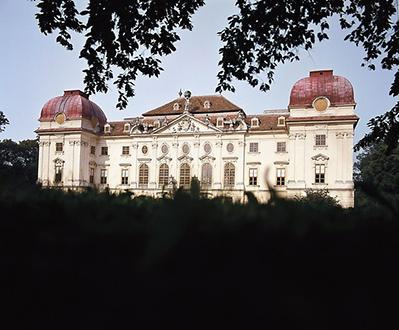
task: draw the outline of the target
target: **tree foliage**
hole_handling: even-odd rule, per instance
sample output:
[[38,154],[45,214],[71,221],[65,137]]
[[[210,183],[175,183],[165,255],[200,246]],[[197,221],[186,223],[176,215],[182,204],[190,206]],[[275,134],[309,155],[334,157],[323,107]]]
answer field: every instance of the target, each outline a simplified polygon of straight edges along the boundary
[[[233,79],[246,81],[253,87],[258,86],[263,91],[267,91],[273,81],[276,68],[282,63],[299,60],[299,50],[310,50],[315,44],[328,38],[329,25],[333,16],[339,18],[340,28],[349,31],[345,39],[364,49],[365,54],[362,65],[374,70],[378,62],[383,69],[394,70],[396,74],[389,92],[394,97],[399,96],[399,29],[398,10],[396,2],[391,0],[372,1],[356,0],[304,0],[268,1],[236,0],[237,13],[229,17],[227,26],[219,33],[223,45],[220,50],[221,59],[219,65],[221,69],[218,75],[219,81],[215,91],[234,90]],[[36,16],[41,30],[45,34],[58,31],[57,41],[68,49],[72,49],[71,32],[84,33],[85,43],[79,55],[87,61],[84,79],[87,93],[107,92],[109,80],[114,80],[119,92],[117,107],[121,109],[127,107],[128,97],[134,96],[134,82],[139,74],[147,76],[158,76],[162,70],[160,58],[175,51],[175,44],[179,39],[178,32],[183,29],[192,30],[191,18],[198,9],[205,4],[205,0],[121,0],[117,1],[99,0],[87,0],[85,10],[78,11],[75,0],[36,0],[39,11]],[[399,135],[398,120],[399,103],[385,115],[374,118],[369,124],[372,131],[358,144],[357,148],[365,147],[376,140],[381,140],[389,144],[392,150],[397,144]]]
[[14,185],[13,186],[21,184],[26,185],[35,185],[37,178],[38,156],[38,144],[37,140],[24,140],[17,143],[9,139],[0,141],[0,184]]
[[357,157],[355,177],[356,188],[356,205],[360,207],[369,208],[375,204],[382,205],[396,211],[399,204],[399,148],[394,149],[387,154],[387,146],[381,142],[365,149]]
[[191,197],[187,194],[171,199],[132,198],[128,195],[89,192],[77,193],[32,188],[3,191],[0,185],[0,240],[1,244],[0,265],[0,287],[4,301],[2,322],[18,329],[117,329],[122,328],[145,329],[324,329],[356,329],[369,330],[390,328],[397,320],[397,306],[391,302],[397,299],[399,269],[397,265],[399,221],[385,212],[358,213],[357,209],[345,210],[338,208],[315,208],[292,201],[277,201],[272,205],[254,203],[245,205]]
[[0,111],[0,133],[4,131],[5,130],[5,126],[9,124],[9,121],[8,120],[2,111]]

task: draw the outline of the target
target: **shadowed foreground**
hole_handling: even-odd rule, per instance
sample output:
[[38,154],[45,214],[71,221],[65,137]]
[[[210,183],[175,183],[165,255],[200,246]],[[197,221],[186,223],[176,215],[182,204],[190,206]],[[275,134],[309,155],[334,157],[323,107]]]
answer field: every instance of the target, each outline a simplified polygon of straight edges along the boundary
[[399,226],[393,214],[382,210],[376,212],[340,209],[335,207],[277,200],[270,205],[259,205],[251,199],[249,205],[238,205],[225,201],[200,200],[180,193],[172,200],[130,199],[128,195],[115,196],[90,192],[79,194],[33,189],[18,193],[0,192],[1,291],[7,305],[5,316],[12,318],[14,326],[35,329],[213,329],[381,329],[395,319],[398,275]]

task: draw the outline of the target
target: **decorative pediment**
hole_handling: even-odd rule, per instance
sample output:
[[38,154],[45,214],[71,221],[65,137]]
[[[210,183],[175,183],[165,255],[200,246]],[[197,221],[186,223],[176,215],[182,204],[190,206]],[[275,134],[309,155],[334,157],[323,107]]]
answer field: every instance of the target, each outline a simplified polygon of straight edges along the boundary
[[164,154],[157,158],[158,161],[165,161],[169,162],[173,159],[168,156],[169,155]]
[[330,158],[327,156],[322,154],[318,154],[314,156],[313,155],[312,160],[317,161],[326,161]]
[[198,158],[202,161],[214,161],[216,158],[212,156],[208,155],[204,155]]
[[179,157],[178,158],[179,161],[185,161],[190,162],[194,159],[193,158],[187,155],[183,155]]
[[60,158],[58,158],[54,159],[55,166],[56,165],[61,166],[59,165],[64,166],[62,165],[66,162]]
[[183,114],[169,123],[165,126],[161,127],[153,132],[155,134],[173,134],[177,133],[181,134],[188,133],[194,134],[192,133],[211,132],[221,132],[220,130],[212,125],[208,122],[202,121],[192,116],[187,114]]

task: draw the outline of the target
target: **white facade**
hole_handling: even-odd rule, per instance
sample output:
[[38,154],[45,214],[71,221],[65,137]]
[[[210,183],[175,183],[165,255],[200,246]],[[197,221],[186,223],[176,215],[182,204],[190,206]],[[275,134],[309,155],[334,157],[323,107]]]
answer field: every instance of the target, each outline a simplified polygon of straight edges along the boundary
[[[244,201],[245,191],[252,191],[262,203],[270,198],[270,189],[275,189],[280,196],[292,197],[304,194],[306,189],[328,189],[331,196],[336,197],[344,207],[352,207],[354,202],[352,173],[353,169],[353,131],[357,120],[354,103],[335,106],[328,96],[320,95],[328,105],[326,109],[306,106],[293,106],[288,109],[249,116],[241,109],[220,96],[208,96],[179,98],[171,103],[146,113],[143,117],[102,124],[92,118],[71,119],[67,110],[63,109],[66,120],[58,120],[42,115],[38,132],[40,139],[38,179],[45,186],[59,186],[76,189],[92,186],[101,189],[108,187],[111,191],[130,191],[136,195],[148,195],[157,197],[172,189],[174,183],[178,186],[187,186],[187,178],[196,177],[201,181],[203,191],[210,197],[222,195],[230,197],[237,201]],[[60,114],[60,108],[52,109],[52,115]]]

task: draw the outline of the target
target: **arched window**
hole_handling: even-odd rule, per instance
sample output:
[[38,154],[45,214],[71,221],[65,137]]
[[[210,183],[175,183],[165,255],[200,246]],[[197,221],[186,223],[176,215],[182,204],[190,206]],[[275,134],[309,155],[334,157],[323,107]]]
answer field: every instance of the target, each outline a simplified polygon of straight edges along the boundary
[[56,164],[55,169],[55,177],[54,182],[57,184],[61,183],[62,179],[62,165],[58,164]]
[[168,185],[169,177],[169,166],[166,164],[161,164],[160,168],[159,169],[159,186],[162,187]]
[[207,99],[204,103],[204,107],[205,109],[209,109],[211,105],[210,101],[208,100]]
[[180,107],[179,103],[174,103],[173,107],[173,111],[174,110],[176,111],[180,109]]
[[149,173],[149,169],[148,165],[144,164],[141,164],[139,168],[139,187],[147,187],[148,185]]
[[201,184],[202,188],[207,189],[211,187],[212,181],[212,168],[211,164],[208,163],[204,163],[202,166],[201,177]]
[[130,130],[130,125],[131,124],[127,123],[125,124],[124,125],[124,132],[129,132]]
[[227,187],[233,187],[235,183],[235,166],[231,163],[226,163],[224,167],[224,186]]
[[184,187],[188,187],[190,185],[191,177],[190,169],[190,165],[186,163],[185,163],[180,166],[180,186]]

